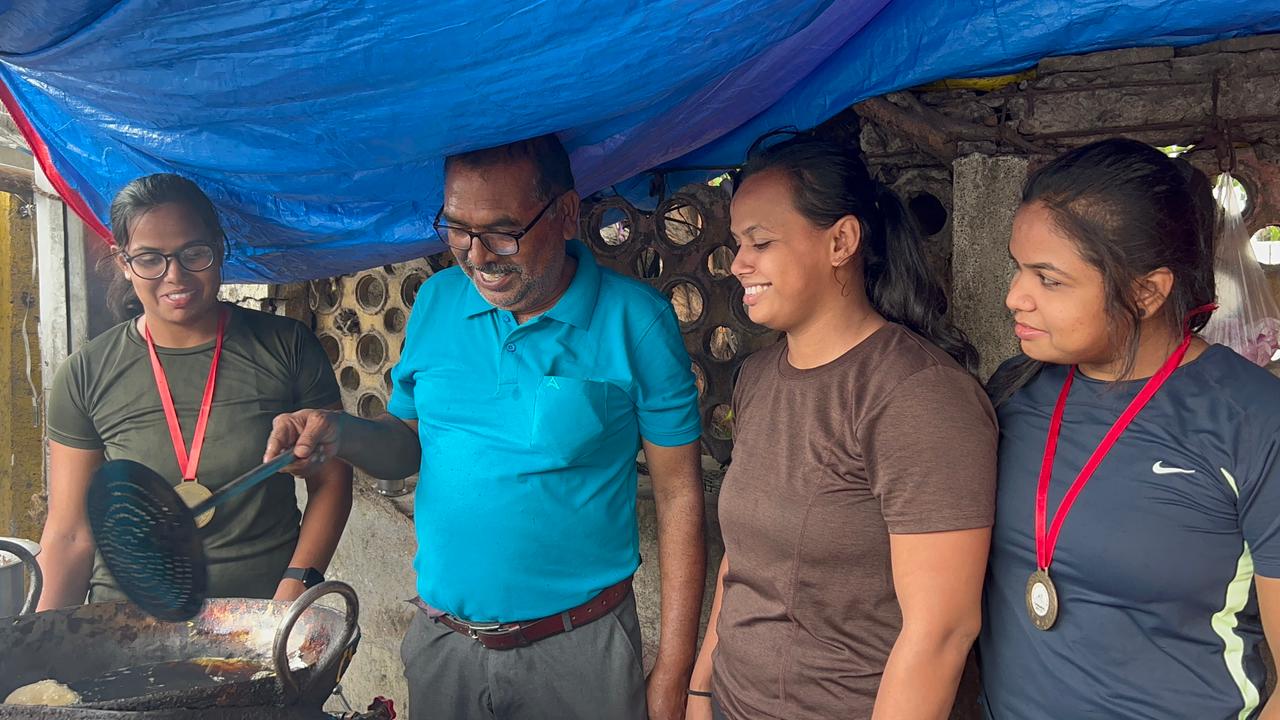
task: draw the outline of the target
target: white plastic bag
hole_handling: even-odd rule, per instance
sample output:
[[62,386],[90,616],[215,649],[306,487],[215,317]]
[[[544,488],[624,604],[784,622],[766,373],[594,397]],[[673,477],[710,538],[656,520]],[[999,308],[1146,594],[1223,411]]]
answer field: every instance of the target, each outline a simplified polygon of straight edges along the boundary
[[1214,192],[1222,211],[1219,236],[1216,243],[1215,276],[1218,309],[1200,334],[1208,342],[1224,344],[1257,365],[1266,367],[1280,346],[1280,309],[1252,247],[1250,234],[1243,221],[1244,197],[1236,188],[1236,183],[1229,173],[1222,173]]

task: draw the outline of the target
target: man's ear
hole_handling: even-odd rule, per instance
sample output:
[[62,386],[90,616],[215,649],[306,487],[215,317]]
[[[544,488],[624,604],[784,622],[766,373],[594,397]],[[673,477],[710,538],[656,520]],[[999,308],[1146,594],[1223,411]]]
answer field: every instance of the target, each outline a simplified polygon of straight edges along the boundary
[[581,199],[576,190],[568,190],[557,201],[557,210],[562,219],[563,226],[562,230],[563,238],[566,241],[576,238],[578,234],[579,218],[581,206]]

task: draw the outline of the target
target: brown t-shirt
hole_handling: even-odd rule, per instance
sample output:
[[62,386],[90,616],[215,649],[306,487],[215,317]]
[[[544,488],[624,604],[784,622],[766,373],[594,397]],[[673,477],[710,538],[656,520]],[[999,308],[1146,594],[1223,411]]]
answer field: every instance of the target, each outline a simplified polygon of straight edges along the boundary
[[888,536],[988,527],[993,521],[997,433],[994,413],[978,382],[942,351],[900,325],[889,324],[829,364],[802,371],[789,365],[784,341],[746,359],[734,395],[735,441],[733,460],[724,482],[719,511],[729,565],[717,628],[719,639],[714,657],[713,690],[729,719],[775,718],[789,720],[871,717],[882,672],[902,624],[893,581]]

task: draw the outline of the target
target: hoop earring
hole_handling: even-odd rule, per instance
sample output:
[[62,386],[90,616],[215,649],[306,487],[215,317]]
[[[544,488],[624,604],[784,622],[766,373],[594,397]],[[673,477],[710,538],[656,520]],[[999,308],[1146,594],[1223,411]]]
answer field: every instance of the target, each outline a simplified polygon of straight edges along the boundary
[[841,298],[851,296],[851,292],[848,288],[848,286],[839,276],[839,268],[844,266],[842,265],[838,266],[833,266],[832,270],[833,272],[833,277],[841,289]]

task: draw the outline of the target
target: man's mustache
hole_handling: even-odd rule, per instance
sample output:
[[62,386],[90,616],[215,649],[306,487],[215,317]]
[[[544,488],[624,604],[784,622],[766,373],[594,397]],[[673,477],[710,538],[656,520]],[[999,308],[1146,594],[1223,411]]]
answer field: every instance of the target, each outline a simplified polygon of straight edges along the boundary
[[510,264],[490,263],[482,265],[476,265],[464,260],[464,265],[470,270],[483,272],[487,274],[520,273],[521,269],[519,266]]

